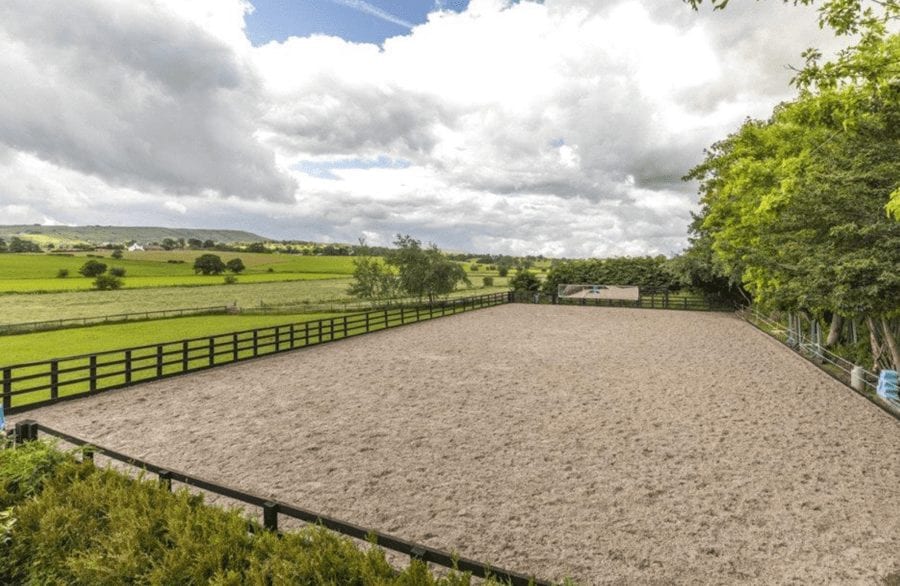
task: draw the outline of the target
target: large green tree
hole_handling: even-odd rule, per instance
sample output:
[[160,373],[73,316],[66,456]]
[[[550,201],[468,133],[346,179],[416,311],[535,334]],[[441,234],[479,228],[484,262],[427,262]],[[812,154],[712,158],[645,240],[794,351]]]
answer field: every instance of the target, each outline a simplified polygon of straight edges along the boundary
[[702,211],[700,227],[707,236],[715,258],[727,275],[739,275],[745,286],[762,305],[808,312],[812,316],[832,316],[832,329],[838,328],[841,316],[863,317],[869,328],[874,363],[900,366],[896,337],[900,295],[900,224],[884,213],[900,183],[900,35],[865,35],[859,44],[842,56],[839,65],[825,64],[810,74],[815,83],[805,85],[796,100],[779,106],[768,121],[748,120],[738,131],[709,149],[706,159],[687,176],[700,181]]
[[397,271],[399,288],[407,295],[421,299],[426,298],[432,303],[437,297],[449,295],[460,283],[471,284],[464,269],[460,264],[449,259],[433,244],[423,248],[422,242],[408,235],[398,234],[394,242],[395,247],[386,254],[385,261]]

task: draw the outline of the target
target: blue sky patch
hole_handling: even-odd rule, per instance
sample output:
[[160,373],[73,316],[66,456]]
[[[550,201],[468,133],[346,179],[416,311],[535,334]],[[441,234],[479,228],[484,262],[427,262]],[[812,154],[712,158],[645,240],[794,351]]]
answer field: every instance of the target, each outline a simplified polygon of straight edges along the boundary
[[335,180],[340,178],[332,171],[347,169],[357,169],[366,170],[378,168],[385,169],[403,169],[411,166],[411,162],[404,159],[396,159],[382,155],[376,158],[357,158],[326,161],[300,161],[293,166],[294,169],[313,177]]
[[283,41],[292,36],[304,37],[316,34],[321,34],[340,37],[348,41],[381,44],[387,38],[407,34],[412,26],[426,22],[427,14],[439,9],[459,12],[468,7],[468,0],[253,0],[254,12],[246,17],[247,34],[253,44],[259,46],[271,41]]

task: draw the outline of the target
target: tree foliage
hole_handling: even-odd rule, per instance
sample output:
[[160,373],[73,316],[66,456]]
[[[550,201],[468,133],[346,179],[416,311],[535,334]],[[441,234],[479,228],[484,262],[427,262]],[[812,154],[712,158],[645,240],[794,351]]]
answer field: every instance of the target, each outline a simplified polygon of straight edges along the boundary
[[238,274],[244,271],[246,267],[243,262],[240,258],[234,258],[227,261],[226,266],[227,270],[233,273]]
[[385,262],[397,271],[399,288],[405,294],[420,299],[427,298],[432,303],[437,297],[448,295],[461,283],[471,285],[463,266],[450,260],[433,244],[423,248],[421,241],[406,235],[397,234],[394,244],[395,248],[389,251],[385,258]]
[[667,260],[665,256],[621,257],[602,259],[575,260],[559,262],[552,266],[544,283],[544,291],[555,294],[560,284],[597,284],[630,286],[638,286],[644,289],[657,290],[677,289],[680,284],[667,268]]
[[220,274],[226,270],[226,265],[218,255],[210,254],[203,254],[196,259],[193,265],[193,269],[195,273],[200,273],[204,275],[216,275]]
[[900,307],[900,224],[884,211],[897,209],[892,201],[900,185],[900,35],[867,34],[835,62],[808,70],[817,83],[806,85],[795,100],[778,106],[768,120],[748,120],[738,131],[709,148],[705,161],[692,170],[686,178],[699,180],[702,208],[696,228],[701,237],[688,252],[700,257],[708,248],[710,263],[724,276],[740,281],[760,304],[773,308],[802,311],[812,316],[862,317],[869,326],[876,362],[882,345],[890,349],[895,368],[900,362],[894,339]]
[[509,281],[509,286],[516,291],[537,292],[541,289],[541,282],[536,275],[529,270],[523,269],[517,272]]
[[122,280],[118,277],[112,274],[100,274],[95,279],[93,285],[97,290],[117,290],[121,288],[123,284]]
[[407,295],[421,300],[426,298],[431,302],[454,291],[460,283],[471,285],[465,270],[460,264],[449,259],[433,244],[423,248],[422,242],[407,235],[398,234],[394,242],[395,248],[387,250],[383,260],[370,254],[363,240],[357,250],[357,255],[354,261],[354,281],[349,290],[351,294],[364,299],[381,300],[388,300],[399,295]]
[[82,265],[78,272],[85,277],[91,278],[96,277],[107,271],[107,264],[94,260],[89,260]]

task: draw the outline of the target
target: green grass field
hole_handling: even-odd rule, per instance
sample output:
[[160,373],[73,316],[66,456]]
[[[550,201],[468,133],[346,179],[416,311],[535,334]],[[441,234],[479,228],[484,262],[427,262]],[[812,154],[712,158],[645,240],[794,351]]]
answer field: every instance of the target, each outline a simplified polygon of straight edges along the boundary
[[[92,289],[93,279],[83,277],[77,272],[85,262],[92,259],[83,254],[64,256],[37,254],[0,254],[0,293],[56,292],[61,291],[83,291]],[[224,283],[224,276],[206,276],[193,274],[193,260],[205,251],[152,251],[127,253],[119,260],[106,256],[93,259],[112,267],[124,268],[123,288],[147,288],[177,286],[212,286]],[[216,253],[225,261],[239,257],[248,269],[236,277],[239,283],[254,283],[302,280],[315,280],[346,277],[353,273],[352,257],[328,257],[246,253]],[[67,270],[70,276],[63,278],[57,277],[59,270]],[[167,261],[182,261],[175,264]]]
[[178,287],[108,291],[89,291],[37,294],[0,295],[0,323],[16,323],[45,320],[96,316],[158,310],[229,305],[237,303],[239,307],[250,307],[268,304],[309,301],[317,302],[346,297],[351,280],[346,278],[329,280],[300,280],[296,281],[227,285],[214,285],[203,287]]

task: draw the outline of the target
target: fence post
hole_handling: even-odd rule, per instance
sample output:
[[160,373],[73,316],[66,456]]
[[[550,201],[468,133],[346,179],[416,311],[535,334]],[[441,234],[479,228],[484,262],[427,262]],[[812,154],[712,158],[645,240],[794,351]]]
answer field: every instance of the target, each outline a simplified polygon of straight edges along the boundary
[[185,372],[188,370],[189,364],[188,355],[189,357],[189,343],[186,339],[182,344],[182,371]]
[[262,504],[263,512],[263,524],[265,529],[273,532],[278,530],[278,504],[268,501]]
[[163,345],[157,345],[156,350],[156,377],[163,377]]
[[389,321],[389,314],[387,309],[384,310],[384,316],[385,326],[386,330],[389,326],[388,319]]
[[37,439],[38,430],[37,427],[37,422],[29,419],[15,423],[15,441],[18,445],[27,441],[32,441]]
[[334,340],[335,332],[335,319],[331,317],[330,322],[330,334],[329,341],[333,341]]
[[348,319],[346,315],[343,318],[343,337],[347,337],[348,333]]
[[132,380],[132,350],[125,350],[125,365],[124,380],[125,384],[130,384]]
[[289,325],[289,337],[290,349],[293,349],[295,345],[295,326],[293,323]]
[[305,327],[304,346],[308,346],[309,344],[309,323],[308,321],[304,323]]
[[3,368],[3,406],[4,412],[8,412],[11,407],[12,377],[12,368]]
[[95,392],[97,389],[97,355],[91,355],[89,359],[89,376],[90,380],[89,383],[89,392]]
[[369,333],[370,329],[370,313],[366,311],[365,316],[365,329],[366,333]]
[[320,319],[318,322],[318,330],[317,343],[321,343],[323,338],[323,320]]
[[51,373],[50,378],[51,390],[51,400],[54,400],[58,398],[58,384],[59,380],[58,371],[58,360],[51,360]]
[[402,326],[405,322],[405,308],[402,304],[400,310],[400,323]]
[[208,342],[209,346],[209,365],[212,366],[215,364],[215,348],[216,346],[214,337],[210,337]]
[[158,473],[158,479],[160,483],[167,491],[171,492],[172,488],[172,484],[171,473],[167,470],[160,470]]
[[233,361],[239,361],[239,337],[237,333],[232,334],[233,357]]
[[258,330],[254,329],[252,333],[253,335],[253,355],[254,357],[258,356]]

